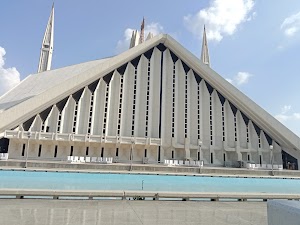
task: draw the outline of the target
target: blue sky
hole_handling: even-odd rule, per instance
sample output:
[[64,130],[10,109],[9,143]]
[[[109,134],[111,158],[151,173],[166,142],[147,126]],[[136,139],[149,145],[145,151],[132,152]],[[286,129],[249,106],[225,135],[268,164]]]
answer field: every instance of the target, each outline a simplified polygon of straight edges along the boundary
[[[52,64],[52,68],[57,68],[114,55],[124,51],[128,45],[128,35],[132,29],[139,29],[142,17],[146,19],[146,29],[159,33],[168,33],[195,55],[200,56],[203,24],[206,24],[211,63],[211,67],[271,114],[300,136],[300,94],[299,90],[300,78],[300,0],[289,0],[288,4],[281,0],[266,0],[262,1],[248,0],[221,0],[201,1],[197,0],[183,1],[166,0],[162,1],[144,1],[140,0],[118,1],[78,0],[56,0],[55,5],[55,23],[54,52]],[[29,75],[36,72],[39,58],[41,43],[53,1],[28,0],[24,1],[14,0],[3,0],[0,4],[0,95]]]

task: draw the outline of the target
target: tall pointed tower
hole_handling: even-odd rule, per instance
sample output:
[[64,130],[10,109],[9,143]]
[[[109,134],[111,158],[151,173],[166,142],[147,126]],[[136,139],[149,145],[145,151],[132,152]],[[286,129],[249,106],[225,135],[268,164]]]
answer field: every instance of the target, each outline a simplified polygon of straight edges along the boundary
[[139,44],[143,43],[144,41],[144,35],[145,21],[144,16],[141,24],[140,35]]
[[204,24],[203,39],[202,45],[201,60],[202,62],[207,65],[210,66],[209,54],[207,42],[206,33],[205,25]]
[[52,69],[51,68],[52,57],[53,49],[54,29],[54,4],[53,2],[52,8],[49,19],[47,25],[46,30],[44,35],[41,49],[39,62],[38,69],[38,73]]

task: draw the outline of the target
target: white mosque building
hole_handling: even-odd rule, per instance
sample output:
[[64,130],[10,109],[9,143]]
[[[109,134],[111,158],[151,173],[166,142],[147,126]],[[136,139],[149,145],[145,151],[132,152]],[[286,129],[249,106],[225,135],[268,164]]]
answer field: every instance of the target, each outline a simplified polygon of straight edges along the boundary
[[82,156],[113,157],[116,162],[127,162],[131,160],[136,163],[162,163],[165,159],[194,160],[203,160],[205,165],[224,166],[227,162],[248,161],[263,164],[273,163],[284,164],[286,159],[296,161],[300,159],[300,138],[288,129],[213,70],[210,66],[206,35],[204,29],[201,59],[193,55],[170,36],[165,34],[155,36],[148,34],[144,42],[144,20],[140,31],[133,32],[129,50],[116,56],[51,70],[53,45],[54,8],[52,8],[42,45],[38,73],[27,76],[19,85],[0,97],[0,151],[9,153],[9,159],[22,159],[59,160],[73,155]]

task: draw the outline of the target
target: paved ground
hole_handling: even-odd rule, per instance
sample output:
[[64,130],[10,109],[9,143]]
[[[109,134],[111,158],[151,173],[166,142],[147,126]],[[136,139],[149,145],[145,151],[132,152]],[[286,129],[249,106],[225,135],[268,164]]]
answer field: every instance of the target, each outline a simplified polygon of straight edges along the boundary
[[112,200],[60,200],[4,199],[0,199],[0,224],[3,225],[108,225],[113,224],[117,225],[122,224],[134,225],[147,224],[152,225],[157,224],[166,225],[170,224],[179,225],[194,225],[198,224],[209,225],[267,225],[267,215],[266,202],[210,202],[180,201],[144,201]]

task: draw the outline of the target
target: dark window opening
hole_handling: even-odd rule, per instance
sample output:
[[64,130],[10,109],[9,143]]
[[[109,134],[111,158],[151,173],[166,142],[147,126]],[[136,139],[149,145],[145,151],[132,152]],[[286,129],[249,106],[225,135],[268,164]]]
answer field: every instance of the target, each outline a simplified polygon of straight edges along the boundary
[[39,158],[41,156],[42,146],[43,145],[39,145],[39,149],[38,156]]
[[260,154],[259,159],[259,163],[262,164],[262,156]]
[[213,153],[211,153],[210,162],[212,165],[213,163]]
[[116,157],[118,157],[119,153],[119,148],[116,148]]
[[101,153],[101,157],[105,156],[104,155],[104,148],[102,146]]
[[73,156],[73,146],[71,146],[70,155],[71,156]]
[[146,159],[147,155],[147,149],[145,149],[144,156]]
[[86,147],[86,156],[90,155],[89,154],[89,147]]
[[22,156],[26,155],[25,154],[25,152],[26,144],[23,144],[22,151]]
[[57,150],[58,146],[56,145],[55,145],[54,158],[58,157],[57,156]]
[[172,150],[172,159],[174,159],[174,150]]

